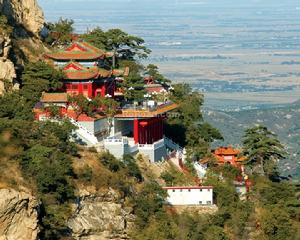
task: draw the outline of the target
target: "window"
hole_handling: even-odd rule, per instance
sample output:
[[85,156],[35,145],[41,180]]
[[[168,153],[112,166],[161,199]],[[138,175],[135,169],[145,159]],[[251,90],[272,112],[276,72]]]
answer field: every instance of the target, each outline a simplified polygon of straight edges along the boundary
[[188,192],[191,192],[191,189],[188,189]]
[[202,192],[202,189],[200,189],[200,192]]
[[182,189],[180,189],[180,192],[182,192]]
[[207,201],[206,203],[207,205],[211,205],[212,204],[211,201]]
[[208,192],[210,192],[210,189],[207,189]]
[[175,192],[175,190],[172,190],[172,192]]
[[202,201],[199,201],[199,204],[202,204]]

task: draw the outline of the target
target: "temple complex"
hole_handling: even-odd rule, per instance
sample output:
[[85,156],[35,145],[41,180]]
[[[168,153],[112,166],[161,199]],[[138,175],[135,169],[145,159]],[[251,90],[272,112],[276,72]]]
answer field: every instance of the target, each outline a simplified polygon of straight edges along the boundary
[[[53,62],[55,66],[59,67],[64,73],[63,86],[59,93],[43,93],[39,103],[37,103],[34,110],[36,119],[40,121],[53,118],[50,107],[53,106],[59,107],[59,111],[60,117],[66,117],[78,128],[75,132],[75,141],[86,145],[95,146],[102,146],[118,158],[120,158],[125,154],[133,154],[141,153],[149,157],[150,162],[159,161],[166,158],[171,152],[183,150],[178,145],[165,137],[163,127],[164,121],[167,117],[167,113],[177,108],[176,104],[168,100],[169,91],[171,87],[167,86],[163,86],[152,81],[150,82],[145,81],[144,89],[146,94],[144,100],[138,103],[130,103],[121,98],[118,100],[117,96],[122,95],[122,90],[116,88],[116,82],[121,80],[130,73],[128,68],[122,69],[112,69],[108,64],[112,54],[101,50],[83,41],[75,41],[69,47],[59,51],[45,55],[45,58]],[[67,101],[69,95],[82,95],[90,100],[98,96],[112,98],[119,101],[120,105],[113,117],[108,117],[104,113],[91,116],[82,113],[78,114],[71,103]]]

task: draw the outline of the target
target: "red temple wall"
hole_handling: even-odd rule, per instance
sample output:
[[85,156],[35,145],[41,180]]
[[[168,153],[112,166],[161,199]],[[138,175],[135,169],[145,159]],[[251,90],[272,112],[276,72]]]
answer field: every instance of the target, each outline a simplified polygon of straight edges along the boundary
[[[66,83],[64,84],[64,88],[66,92],[72,95],[82,94],[87,97],[92,98],[98,95],[101,95],[103,98],[107,93],[108,95],[107,88],[107,84],[105,83],[94,83],[90,82],[86,83],[78,82],[80,83]],[[113,90],[111,90],[109,94],[113,96]]]
[[152,144],[157,141],[163,138],[163,118],[159,117],[158,118],[154,118],[142,120],[136,119],[134,121],[134,139],[135,143],[144,144]]

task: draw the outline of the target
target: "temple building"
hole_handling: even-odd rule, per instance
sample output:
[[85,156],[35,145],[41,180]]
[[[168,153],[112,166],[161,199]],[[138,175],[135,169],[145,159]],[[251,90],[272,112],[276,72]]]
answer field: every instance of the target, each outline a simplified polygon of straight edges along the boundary
[[72,42],[72,44],[63,50],[52,53],[46,54],[44,58],[54,61],[55,65],[60,67],[65,75],[65,79],[63,81],[63,90],[69,94],[81,94],[89,98],[92,98],[98,95],[103,96],[107,95],[114,96],[116,77],[128,74],[128,69],[120,70],[112,70],[107,64],[107,59],[114,56],[110,53],[105,52],[83,41]]
[[153,107],[145,106],[138,108],[134,106],[128,106],[121,109],[119,113],[115,115],[111,132],[111,136],[104,141],[105,148],[118,157],[120,157],[125,154],[131,154],[138,152],[148,156],[151,162],[159,161],[166,158],[169,151],[182,151],[179,145],[175,144],[169,139],[164,136],[163,122],[165,119],[167,113],[177,108],[177,104],[170,102],[167,102]]
[[62,66],[66,65],[70,60],[75,61],[87,67],[98,66],[104,66],[104,62],[105,58],[114,56],[110,53],[107,53],[104,51],[95,47],[88,43],[84,41],[76,41],[66,48],[62,50],[51,53],[45,54],[45,58],[48,58],[53,60],[58,65]]
[[[237,167],[241,167],[246,161],[247,160],[246,157],[242,156],[241,155],[241,151],[230,146],[228,147],[220,147],[212,151],[212,154],[218,165],[230,164],[231,165]],[[209,162],[209,159],[207,158],[202,160],[201,159],[200,163],[205,164]]]
[[247,160],[246,157],[242,156],[241,155],[241,151],[230,146],[228,147],[222,147],[215,149],[213,153],[218,162],[218,164],[230,164],[234,166],[240,166]]
[[166,202],[171,205],[176,206],[187,206],[204,205],[208,206],[213,205],[213,187],[211,186],[175,186],[171,187],[163,187],[163,189],[167,191],[168,195]]

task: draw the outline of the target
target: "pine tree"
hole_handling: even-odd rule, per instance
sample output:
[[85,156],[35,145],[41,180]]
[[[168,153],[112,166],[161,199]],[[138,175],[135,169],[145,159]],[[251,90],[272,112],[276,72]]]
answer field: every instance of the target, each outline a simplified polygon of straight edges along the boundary
[[284,147],[277,138],[275,134],[268,130],[267,127],[259,125],[259,126],[254,127],[246,130],[243,142],[243,153],[248,159],[248,164],[253,168],[253,172],[257,173],[271,177],[278,175],[277,166],[276,162],[281,159],[285,158],[287,154]]

